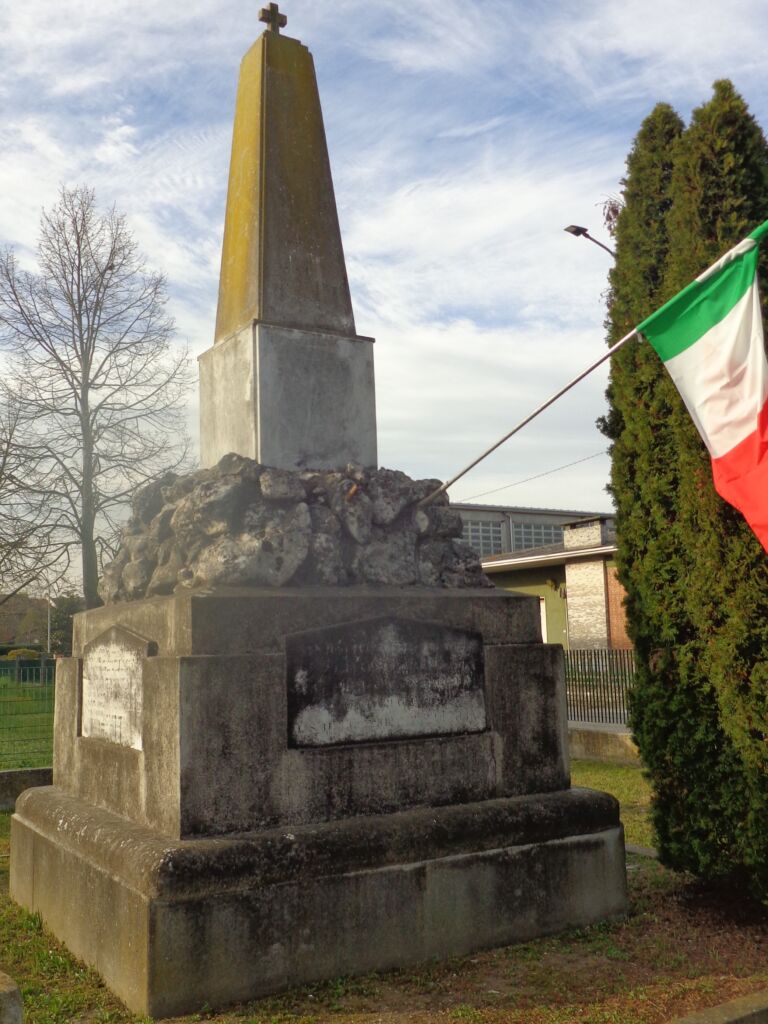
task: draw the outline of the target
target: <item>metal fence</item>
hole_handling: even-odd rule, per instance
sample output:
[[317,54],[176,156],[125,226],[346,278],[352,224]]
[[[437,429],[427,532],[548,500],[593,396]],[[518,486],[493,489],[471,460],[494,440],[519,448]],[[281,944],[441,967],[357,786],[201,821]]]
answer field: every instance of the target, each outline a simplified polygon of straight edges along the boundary
[[[54,664],[29,667],[0,662],[0,770],[51,766],[52,761],[54,689]],[[622,725],[628,722],[628,695],[634,680],[634,652],[630,650],[588,649],[573,649],[564,651],[568,717],[570,721]]]
[[569,721],[603,724],[624,725],[628,723],[628,694],[633,684],[635,671],[634,650],[604,649],[573,649],[564,651],[567,701]]
[[43,666],[16,666],[12,663],[0,663],[0,770],[41,767],[52,765],[54,688],[54,663],[49,663]]

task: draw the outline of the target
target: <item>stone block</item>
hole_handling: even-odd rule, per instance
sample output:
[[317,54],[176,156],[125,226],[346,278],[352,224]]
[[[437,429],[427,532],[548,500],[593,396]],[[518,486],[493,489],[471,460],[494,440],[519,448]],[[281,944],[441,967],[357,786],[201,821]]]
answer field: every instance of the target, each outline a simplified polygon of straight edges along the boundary
[[340,469],[350,462],[369,467],[377,465],[373,339],[274,326],[256,321],[215,344],[200,356],[201,463],[211,467],[231,451],[272,467],[287,469]]
[[22,1024],[23,1018],[23,1011],[21,995],[18,986],[8,975],[0,972],[0,1024]]
[[[320,822],[357,815],[385,814],[421,805],[436,806],[561,789],[569,784],[561,649],[530,642],[536,635],[535,601],[514,596],[484,592],[442,593],[348,588],[313,594],[305,590],[259,593],[180,596],[116,605],[79,616],[75,649],[82,657],[62,660],[57,685],[54,784],[65,792],[175,838]],[[123,707],[127,723],[111,720],[100,736],[85,735],[88,666],[109,664],[110,693],[123,693],[110,706],[115,720]],[[136,650],[160,652],[136,661]],[[134,722],[135,708],[143,708],[140,727]],[[109,738],[132,734],[131,743]],[[503,643],[511,635],[526,643]]]
[[229,838],[174,841],[49,787],[28,791],[19,802],[12,826],[11,892],[15,900],[42,914],[47,926],[78,956],[95,967],[132,1011],[158,1017],[189,1013],[206,1004],[215,1008],[317,980],[409,965],[532,938],[623,914],[626,906],[623,842],[616,801],[606,795],[580,790],[349,819],[315,826],[275,829]]

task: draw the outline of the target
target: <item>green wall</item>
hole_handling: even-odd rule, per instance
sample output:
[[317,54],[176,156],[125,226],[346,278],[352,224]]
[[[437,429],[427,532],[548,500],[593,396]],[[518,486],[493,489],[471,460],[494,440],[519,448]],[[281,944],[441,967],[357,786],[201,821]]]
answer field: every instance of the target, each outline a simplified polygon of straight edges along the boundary
[[[536,568],[521,569],[513,572],[491,574],[489,577],[496,586],[502,589],[544,598],[547,624],[547,642],[552,643],[559,643],[568,648],[567,623],[567,606],[565,598],[561,596],[560,590],[565,591],[565,570],[563,565]],[[549,581],[554,581],[557,587],[552,587]]]

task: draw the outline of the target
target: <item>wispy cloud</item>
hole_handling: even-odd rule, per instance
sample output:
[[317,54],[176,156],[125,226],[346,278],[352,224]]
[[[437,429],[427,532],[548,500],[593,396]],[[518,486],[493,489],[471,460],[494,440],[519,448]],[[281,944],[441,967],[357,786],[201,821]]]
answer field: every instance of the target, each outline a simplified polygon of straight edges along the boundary
[[[768,76],[756,41],[768,31],[768,8],[759,0],[735,0],[725,10],[719,0],[624,0],[424,0],[414,9],[394,0],[286,0],[290,34],[301,37],[315,55],[358,327],[375,336],[381,461],[416,474],[449,476],[602,349],[607,255],[562,231],[566,223],[583,222],[599,233],[599,200],[617,189],[626,152],[644,114],[662,98],[685,114],[706,99],[713,78],[732,76],[761,120],[768,122]],[[212,339],[236,75],[240,58],[260,30],[255,12],[214,0],[72,0],[28,0],[0,6],[0,147],[0,241],[15,244],[26,263],[31,261],[41,206],[53,204],[60,183],[94,185],[102,202],[124,210],[151,265],[165,270],[180,335],[199,353]],[[603,410],[604,371],[586,382],[472,474],[456,495],[479,492],[594,452],[604,443],[593,422]],[[606,507],[607,458],[600,458],[509,492],[518,503]]]
[[510,118],[503,116],[498,116],[476,123],[471,123],[444,129],[439,134],[439,138],[452,139],[470,139],[491,132],[507,123]]

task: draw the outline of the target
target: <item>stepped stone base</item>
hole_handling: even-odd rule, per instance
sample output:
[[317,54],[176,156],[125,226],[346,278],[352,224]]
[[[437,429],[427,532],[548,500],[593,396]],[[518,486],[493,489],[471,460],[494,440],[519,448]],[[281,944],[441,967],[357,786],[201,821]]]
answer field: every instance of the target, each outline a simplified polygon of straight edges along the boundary
[[622,914],[626,906],[623,840],[616,801],[602,793],[579,790],[349,819],[320,825],[268,830],[223,838],[173,840],[67,795],[53,786],[29,791],[20,798],[13,822],[12,898],[42,916],[47,926],[77,955],[93,966],[133,1012],[159,1017],[189,1013],[207,1004],[215,1008],[321,979],[404,966],[531,938]]
[[489,590],[421,588],[315,588],[198,591],[111,605],[76,616],[72,657],[57,662],[53,786],[29,790],[19,798],[12,826],[11,890],[14,900],[41,916],[51,931],[97,970],[133,1011],[160,1017],[220,1006],[321,979],[401,966],[521,940],[620,914],[626,905],[623,842],[616,801],[605,794],[570,789],[562,650],[541,643],[536,600]]

